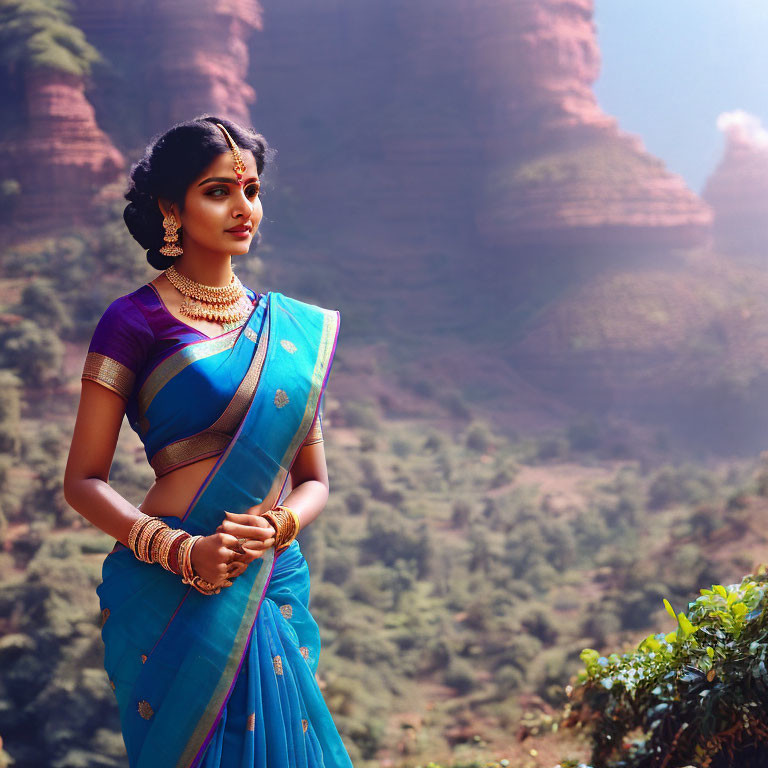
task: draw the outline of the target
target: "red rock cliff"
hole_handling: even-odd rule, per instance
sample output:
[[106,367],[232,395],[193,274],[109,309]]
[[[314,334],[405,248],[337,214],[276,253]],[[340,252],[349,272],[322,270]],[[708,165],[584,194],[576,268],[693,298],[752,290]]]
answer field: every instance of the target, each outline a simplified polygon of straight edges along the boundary
[[124,158],[97,124],[93,107],[86,98],[84,83],[81,77],[51,69],[32,69],[25,77],[25,120],[20,122],[18,130],[0,148],[0,161],[4,176],[17,179],[21,186],[21,196],[15,208],[14,222],[21,228],[31,228],[36,232],[63,224],[89,223],[91,198],[98,187],[116,179],[125,165]]

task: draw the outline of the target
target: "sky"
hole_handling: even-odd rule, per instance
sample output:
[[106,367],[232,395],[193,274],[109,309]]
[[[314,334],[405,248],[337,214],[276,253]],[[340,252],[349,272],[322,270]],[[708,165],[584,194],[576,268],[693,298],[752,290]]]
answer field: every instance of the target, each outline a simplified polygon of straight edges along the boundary
[[692,189],[699,193],[722,155],[725,140],[716,125],[718,116],[725,111],[744,110],[758,117],[768,128],[768,0],[595,0],[595,18],[602,58],[601,74],[594,88],[603,110],[617,118],[622,129],[641,136],[649,151],[664,161],[670,170],[682,175]]

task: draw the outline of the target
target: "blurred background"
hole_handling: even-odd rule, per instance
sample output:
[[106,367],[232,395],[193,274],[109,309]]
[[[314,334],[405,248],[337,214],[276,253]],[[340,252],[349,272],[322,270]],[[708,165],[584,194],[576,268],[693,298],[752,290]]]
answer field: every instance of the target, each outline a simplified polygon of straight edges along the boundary
[[[153,135],[206,111],[250,124],[279,152],[263,176],[263,242],[251,255],[232,259],[237,274],[255,291],[274,290],[342,312],[341,334],[325,401],[326,445],[332,491],[327,510],[299,537],[314,579],[311,606],[323,633],[320,681],[356,766],[552,766],[563,757],[589,754],[579,735],[555,727],[583,647],[618,648],[665,624],[662,596],[684,605],[703,585],[737,580],[767,555],[768,439],[768,135],[760,120],[768,115],[768,8],[751,1],[508,0],[0,0],[0,474],[0,766],[65,768],[126,766],[116,707],[103,669],[96,587],[111,540],[66,506],[60,489],[88,339],[108,303],[156,275],[121,221],[127,173]],[[125,425],[110,482],[136,504],[154,479],[137,438]]]

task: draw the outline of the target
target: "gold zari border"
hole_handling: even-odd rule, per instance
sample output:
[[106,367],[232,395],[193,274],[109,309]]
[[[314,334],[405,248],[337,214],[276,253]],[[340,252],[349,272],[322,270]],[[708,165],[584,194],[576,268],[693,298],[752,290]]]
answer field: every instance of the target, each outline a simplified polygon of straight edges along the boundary
[[94,352],[87,353],[81,378],[94,381],[115,392],[127,400],[131,394],[135,380],[135,373],[123,364],[105,355]]
[[304,445],[309,445],[315,443],[324,441],[321,423],[319,412],[311,428],[309,433],[303,444]]
[[172,443],[157,451],[150,462],[158,477],[181,465],[190,463],[222,452],[233,437],[227,434],[210,431],[205,431]]

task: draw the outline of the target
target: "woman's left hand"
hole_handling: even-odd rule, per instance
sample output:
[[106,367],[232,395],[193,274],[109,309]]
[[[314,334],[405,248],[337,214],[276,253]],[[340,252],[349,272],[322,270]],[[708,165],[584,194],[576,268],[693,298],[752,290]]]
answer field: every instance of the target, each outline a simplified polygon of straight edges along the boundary
[[247,540],[242,543],[243,552],[235,555],[228,578],[233,578],[243,573],[250,563],[263,556],[264,552],[275,544],[275,538],[276,532],[268,520],[260,515],[247,512],[242,514],[238,514],[225,511],[225,518],[215,531],[225,533]]

